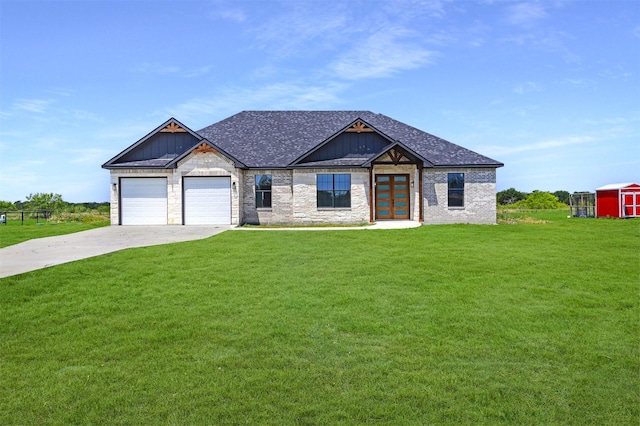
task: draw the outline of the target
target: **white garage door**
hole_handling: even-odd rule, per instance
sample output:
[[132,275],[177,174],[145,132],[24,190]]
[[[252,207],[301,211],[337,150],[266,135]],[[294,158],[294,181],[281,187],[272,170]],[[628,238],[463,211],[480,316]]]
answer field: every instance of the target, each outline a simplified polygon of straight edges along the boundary
[[231,224],[231,202],[230,177],[185,177],[183,182],[184,200],[184,225],[223,224]]
[[121,178],[121,225],[148,225],[167,224],[167,182],[166,178]]

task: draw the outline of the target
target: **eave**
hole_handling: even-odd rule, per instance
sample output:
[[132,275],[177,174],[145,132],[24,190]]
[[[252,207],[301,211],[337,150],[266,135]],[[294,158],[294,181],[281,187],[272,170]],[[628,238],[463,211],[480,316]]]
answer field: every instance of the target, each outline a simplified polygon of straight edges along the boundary
[[[162,131],[169,126],[174,125],[181,129],[180,131],[185,132],[190,134],[200,142],[203,138],[202,136],[188,128],[176,119],[172,117],[159,126],[132,145],[127,148],[103,164],[101,167],[105,169],[120,168],[115,162],[143,144],[153,136]],[[163,167],[154,166],[150,168],[161,168]]]

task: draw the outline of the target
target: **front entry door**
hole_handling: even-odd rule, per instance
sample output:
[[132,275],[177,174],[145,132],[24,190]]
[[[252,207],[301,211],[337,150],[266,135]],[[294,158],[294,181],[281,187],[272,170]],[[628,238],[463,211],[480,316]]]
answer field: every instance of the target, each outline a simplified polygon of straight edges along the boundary
[[375,179],[376,185],[376,219],[409,219],[409,174],[404,175],[376,175]]

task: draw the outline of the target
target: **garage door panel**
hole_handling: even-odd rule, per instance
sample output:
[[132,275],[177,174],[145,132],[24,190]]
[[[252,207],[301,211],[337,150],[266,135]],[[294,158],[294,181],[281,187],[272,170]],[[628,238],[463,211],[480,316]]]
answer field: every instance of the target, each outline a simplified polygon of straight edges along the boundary
[[231,202],[230,177],[186,177],[183,182],[184,200],[184,221],[185,225],[226,224],[231,224]]
[[121,178],[121,221],[122,225],[148,225],[167,224],[167,182],[166,178]]

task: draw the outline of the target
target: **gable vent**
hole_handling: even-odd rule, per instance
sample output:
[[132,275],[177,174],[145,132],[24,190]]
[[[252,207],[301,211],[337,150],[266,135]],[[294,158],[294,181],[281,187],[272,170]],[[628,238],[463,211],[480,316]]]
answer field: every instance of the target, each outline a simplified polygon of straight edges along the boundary
[[346,128],[346,132],[354,132],[358,133],[369,132],[374,132],[374,130],[368,127],[363,123],[361,121],[357,121],[357,122],[347,129]]

